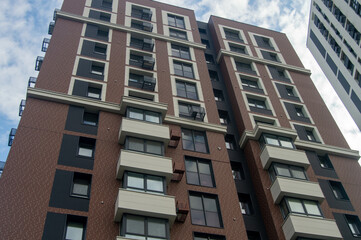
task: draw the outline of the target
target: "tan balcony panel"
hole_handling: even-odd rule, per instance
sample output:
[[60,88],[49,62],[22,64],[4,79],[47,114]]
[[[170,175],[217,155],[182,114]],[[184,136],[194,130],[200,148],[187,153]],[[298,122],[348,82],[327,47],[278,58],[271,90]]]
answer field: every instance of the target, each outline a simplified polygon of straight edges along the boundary
[[338,228],[336,224],[335,220],[331,219],[318,218],[312,217],[302,216],[290,214],[286,220],[282,227],[286,238],[286,240],[294,240],[298,237],[303,237],[319,239],[332,240],[341,240],[342,237]]
[[281,177],[277,177],[275,181],[271,187],[271,193],[275,203],[277,204],[281,201],[284,196],[306,199],[318,201],[320,202],[323,201],[324,197],[323,193],[318,183],[309,181],[290,178]]
[[168,219],[171,226],[172,225],[176,217],[175,197],[171,196],[160,195],[148,193],[140,192],[133,191],[124,189],[119,189],[118,195],[115,208],[115,221],[119,222],[121,220],[123,213],[127,213],[158,218]]
[[119,143],[124,145],[125,137],[129,136],[158,141],[162,142],[167,146],[170,139],[169,128],[168,126],[159,124],[151,123],[143,121],[136,120],[125,118],[123,118],[122,121],[119,133]]
[[290,164],[307,168],[310,164],[306,155],[304,151],[297,150],[280,147],[269,145],[265,145],[265,146],[261,154],[261,159],[262,165],[264,169],[268,169],[272,162],[277,162],[286,164]]
[[140,172],[153,175],[162,176],[166,177],[168,183],[172,176],[173,171],[172,164],[172,159],[167,157],[160,156],[144,153],[125,150],[122,150],[118,161],[117,172],[117,178],[121,180],[125,171],[131,171]]

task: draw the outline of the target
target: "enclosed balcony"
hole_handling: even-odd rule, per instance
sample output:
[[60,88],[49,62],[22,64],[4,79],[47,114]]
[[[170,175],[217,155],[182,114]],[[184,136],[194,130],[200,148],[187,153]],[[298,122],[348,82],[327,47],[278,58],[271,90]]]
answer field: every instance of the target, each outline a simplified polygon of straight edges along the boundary
[[36,77],[30,77],[28,81],[28,87],[33,88],[34,88],[36,83],[37,79]]
[[45,57],[38,56],[36,60],[35,69],[36,71],[40,71],[44,58]]
[[51,22],[49,23],[48,34],[51,35],[52,35],[55,25],[55,22]]
[[171,226],[174,222],[176,217],[176,208],[175,197],[171,196],[154,194],[123,189],[119,189],[118,195],[115,206],[115,221],[117,222],[121,221],[123,214],[126,213],[144,216],[148,216],[157,218],[168,219]]
[[50,44],[50,39],[46,38],[44,38],[42,43],[42,47],[41,51],[44,52],[46,52],[48,48],[49,42]]
[[314,239],[335,240],[339,240],[343,239],[337,226],[335,220],[320,218],[304,216],[294,215],[295,214],[290,214],[283,224],[282,228],[286,238],[286,240],[295,240],[299,237],[302,237]]
[[304,151],[297,150],[295,149],[275,146],[269,145],[264,145],[264,147],[260,156],[263,168],[268,169],[272,162],[276,162],[293,165],[302,167],[307,168],[310,164],[306,155]]
[[271,193],[275,203],[278,204],[282,200],[284,196],[306,199],[318,201],[320,202],[323,201],[324,197],[323,193],[318,183],[309,181],[292,178],[287,178],[278,176],[271,187]]
[[16,128],[12,128],[9,134],[8,145],[8,146],[12,146],[14,138],[15,138],[15,135],[17,130]]
[[124,148],[121,152],[118,162],[117,169],[117,178],[122,180],[125,171],[129,171],[140,172],[148,174],[160,176],[164,176],[168,183],[172,177],[173,170],[172,165],[172,160],[173,159],[161,156],[157,156],[150,154],[139,152],[124,150]]
[[26,100],[22,99],[19,106],[19,116],[22,116],[22,114],[25,108]]
[[156,141],[163,142],[165,146],[167,146],[170,139],[169,128],[169,127],[164,125],[142,121],[125,118],[123,118],[119,133],[119,143],[124,145],[125,139],[128,136],[151,140]]

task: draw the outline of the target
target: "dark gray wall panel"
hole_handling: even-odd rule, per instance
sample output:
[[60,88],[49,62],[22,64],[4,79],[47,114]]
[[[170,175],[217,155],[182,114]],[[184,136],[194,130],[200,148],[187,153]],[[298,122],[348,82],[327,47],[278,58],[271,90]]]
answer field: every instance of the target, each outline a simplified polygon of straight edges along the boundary
[[323,57],[325,57],[326,53],[326,51],[324,47],[323,47],[321,43],[316,36],[312,30],[310,32],[310,37],[313,42]]
[[103,2],[103,0],[92,0],[92,2],[91,7],[100,9],[110,11],[112,10],[112,8],[108,6],[106,6],[102,4]]
[[333,212],[334,217],[336,221],[338,227],[340,231],[343,238],[343,239],[348,240],[357,239],[361,239],[358,237],[354,237],[351,232],[348,226],[346,219],[344,215],[339,213],[335,213]]
[[80,132],[88,134],[96,135],[98,127],[96,126],[87,125],[83,123],[84,107],[70,106],[69,107],[66,124],[65,126],[65,130]]
[[360,112],[361,114],[361,101],[352,89],[351,98],[351,99],[357,108]]
[[330,169],[322,168],[321,166],[316,152],[306,151],[306,154],[309,161],[316,175],[333,178],[338,179],[338,177],[336,172],[334,169]]
[[354,209],[350,201],[348,200],[341,200],[336,198],[333,193],[330,185],[328,180],[320,179],[318,179],[320,186],[327,201],[327,202],[331,208],[340,209],[345,210],[354,211]]
[[326,61],[329,66],[336,76],[337,72],[338,69],[336,65],[329,55],[327,53]]
[[87,24],[85,35],[87,37],[98,39],[104,41],[108,41],[108,36],[102,36],[98,35],[98,31],[99,27],[97,25],[91,24]]
[[74,83],[72,95],[81,96],[86,97],[87,95],[89,83],[84,81],[76,80],[75,79]]
[[292,120],[300,121],[303,122],[307,123],[311,123],[310,119],[306,117],[302,117],[298,116],[295,109],[295,105],[287,102],[284,103],[284,104],[286,108],[291,119]]
[[63,240],[64,238],[66,224],[67,216],[66,214],[62,214],[58,213],[48,212],[46,218],[44,229],[43,233],[42,240]]
[[81,55],[92,57],[104,60],[106,59],[106,55],[97,53],[94,51],[95,45],[96,43],[91,41],[85,40],[83,42],[81,53]]
[[79,61],[76,75],[99,80],[104,80],[104,75],[100,75],[94,74],[91,73],[92,63],[92,61],[84,59],[79,59]]
[[338,73],[338,76],[337,77],[342,86],[345,90],[348,94],[350,90],[350,85],[345,78],[341,72],[340,70]]
[[294,96],[290,96],[287,94],[286,85],[278,83],[276,83],[276,86],[281,97],[282,98],[291,100],[300,102],[300,99],[298,97]]

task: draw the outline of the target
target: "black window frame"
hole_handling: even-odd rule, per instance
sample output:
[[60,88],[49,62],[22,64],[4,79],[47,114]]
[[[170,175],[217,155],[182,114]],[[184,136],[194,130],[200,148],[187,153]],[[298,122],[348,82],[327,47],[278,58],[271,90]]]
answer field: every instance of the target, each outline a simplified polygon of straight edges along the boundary
[[220,123],[223,125],[228,125],[230,123],[230,119],[229,115],[227,111],[219,110],[218,109],[219,120],[220,118]]
[[245,46],[230,44],[229,42],[228,46],[229,44],[230,51],[242,54],[244,54],[248,55],[247,51]]
[[181,39],[187,41],[188,41],[188,36],[186,31],[176,30],[178,29],[169,28],[169,36],[174,38]]
[[[195,77],[193,66],[193,64],[189,63],[187,63],[179,61],[173,61],[174,75],[183,77],[187,78],[194,79]],[[185,66],[190,68],[192,72],[184,71],[184,68]],[[182,70],[176,70],[176,65],[180,66],[180,69]]]
[[174,57],[178,57],[184,59],[191,60],[191,56],[189,47],[187,47],[175,44],[172,43],[171,46],[172,56]]
[[[87,89],[86,96],[86,97],[99,100],[101,99],[102,87],[102,85],[95,85],[89,84]],[[97,97],[93,96],[92,95],[92,94],[97,95],[98,95]]]
[[[176,27],[182,29],[186,29],[184,18],[184,17],[173,15],[175,14],[167,14],[168,25],[174,27]],[[179,24],[179,22],[177,21],[181,21],[182,23],[183,24]],[[169,21],[170,19],[174,19],[174,21]]]
[[69,223],[75,223],[81,225],[82,225],[82,240],[85,240],[86,236],[87,220],[87,218],[86,217],[71,215],[67,215],[66,218],[66,223],[64,231],[64,239],[67,240],[67,233],[69,225]]
[[240,32],[236,30],[233,30],[224,28],[225,38],[228,40],[235,41],[237,42],[244,43],[244,40],[240,36]]
[[222,90],[217,89],[213,89],[214,98],[216,102],[224,102],[225,100],[224,95]]
[[[209,160],[193,157],[189,156],[185,156],[184,158],[185,164],[186,180],[187,184],[191,185],[195,185],[205,187],[215,188],[216,186],[215,180],[214,177],[214,173],[212,165],[212,162]],[[203,164],[208,165],[210,173],[209,174],[203,173],[202,174],[200,168],[199,164]],[[202,175],[208,175],[208,179],[209,177],[211,179],[211,183],[210,185],[204,184],[202,184]],[[195,162],[197,172],[191,171],[189,170],[187,162]],[[197,175],[198,184],[190,181],[190,176],[192,173]]]
[[250,216],[254,214],[254,208],[252,203],[251,196],[248,194],[239,193],[238,196],[240,208],[242,215],[246,215]]
[[[77,148],[76,156],[79,157],[83,158],[94,159],[96,146],[96,140],[92,138],[80,137],[79,136],[79,140]],[[82,148],[87,149],[92,151],[92,152],[91,156],[81,155],[80,153],[80,149]]]
[[334,196],[337,200],[349,201],[350,200],[341,182],[335,181],[333,181],[329,180],[328,182]]
[[234,137],[235,136],[231,134],[227,134],[225,135],[225,139],[226,149],[229,150],[236,150],[236,142]]
[[270,110],[267,106],[265,98],[264,100],[262,100],[249,97],[247,97],[248,105],[250,107],[252,107],[260,109]]
[[[283,216],[284,219],[286,219],[289,214],[293,214],[317,217],[324,217],[322,210],[318,201],[311,200],[305,199],[296,198],[292,197],[284,197],[281,202],[280,205],[281,212]],[[300,201],[303,209],[303,212],[296,212],[292,211],[288,202],[289,199],[294,199]],[[305,202],[311,202],[316,203],[317,206],[320,213],[320,215],[318,215],[312,214],[307,212],[307,208],[305,206]]]
[[[164,176],[160,176],[149,174],[142,173],[138,172],[129,171],[125,171],[124,174],[122,184],[123,184],[123,188],[129,190],[134,191],[138,191],[148,193],[158,194],[165,195],[167,194],[166,188],[167,190],[166,181],[166,180]],[[148,188],[147,184],[147,180],[152,177],[156,177],[161,179],[163,191],[157,191],[149,189]],[[128,177],[133,174],[136,175],[141,175],[143,180],[143,188],[139,188],[130,186],[128,186]]]
[[217,71],[209,70],[208,71],[210,78],[210,80],[213,82],[218,82],[220,81]]
[[[127,107],[126,112],[126,116],[127,118],[142,121],[157,124],[162,124],[162,120],[161,113],[147,110],[138,108],[131,107]],[[143,115],[143,118],[141,119],[131,117],[130,114],[132,110],[134,110],[138,113]],[[158,122],[150,121],[147,120],[147,114],[149,114],[150,113],[155,115],[149,115],[154,117],[156,114],[158,118]]]
[[232,175],[234,180],[236,181],[240,181],[245,180],[245,175],[242,164],[240,163],[236,163],[232,162],[231,165]]
[[[259,140],[262,147],[262,149],[265,145],[269,145],[273,146],[286,148],[291,149],[295,149],[295,146],[291,138],[282,136],[280,136],[272,134],[271,134],[266,133],[262,134]],[[273,144],[266,140],[268,136],[269,138],[277,141],[278,142],[277,146],[276,144]],[[282,142],[286,142],[291,143],[292,147],[288,147],[287,145],[283,145]]]
[[[198,92],[197,88],[197,84],[192,82],[183,81],[178,79],[176,79],[176,84],[177,96],[180,97],[181,97],[194,100],[199,100]],[[179,89],[180,85],[183,85],[184,89],[184,94],[182,93],[183,91]],[[191,86],[195,90],[194,92],[190,91]],[[191,96],[196,95],[193,97]]]
[[254,89],[262,90],[262,87],[261,89],[258,83],[258,80],[254,79],[256,80],[253,80],[247,79],[241,76],[240,79],[241,77],[241,83],[243,87],[246,87]]
[[[223,228],[223,224],[220,207],[218,197],[217,195],[210,194],[198,192],[195,192],[189,191],[189,204],[191,219],[191,223],[192,225],[205,226],[217,228]],[[216,213],[218,216],[219,226],[211,225],[207,224],[207,219],[206,214],[207,212]],[[209,211],[205,210],[205,206],[204,201],[206,199],[211,199],[215,201],[217,211]],[[194,223],[195,220],[193,219],[194,215],[193,211],[199,211],[203,212],[203,216],[205,224]],[[202,209],[192,209],[191,198],[192,197],[200,198],[201,200],[202,205]]]
[[[307,182],[308,178],[305,170],[303,167],[286,164],[274,162],[275,163],[272,163],[268,170],[272,182],[274,182],[278,176],[288,178],[302,180],[306,180]],[[301,171],[303,172],[304,178],[300,178],[296,176],[292,170]],[[277,166],[281,167],[284,170],[288,170],[289,176],[283,174],[279,172]]]
[[[143,218],[144,224],[144,234],[130,233],[128,234],[131,235],[143,237],[146,239],[150,238],[154,238],[168,240],[170,239],[169,226],[169,222],[167,219],[157,218],[145,216],[138,215],[125,213],[126,214],[123,214],[122,220],[120,226],[120,235],[127,238],[127,234],[126,230],[127,226],[127,222],[130,217]],[[149,227],[148,224],[150,219],[151,221],[152,219],[157,221],[160,222],[160,221],[164,222],[165,232],[166,235],[165,238],[161,238],[163,237],[149,235],[148,231]]]
[[[94,127],[98,126],[99,118],[99,112],[97,113],[92,112],[85,110],[83,112],[82,118],[82,122],[80,123],[85,125],[92,126],[96,126]],[[90,119],[89,118],[93,120],[87,120],[85,119]]]
[[[124,148],[131,151],[145,153],[160,156],[164,156],[164,143],[162,142],[146,139],[140,138],[135,137],[127,136],[125,140],[125,143]],[[148,142],[151,142],[160,143],[161,147],[161,153],[159,154],[147,151],[147,146]],[[129,148],[129,144],[131,140],[132,139],[142,140],[143,142],[143,151],[138,150]]]
[[[350,231],[353,236],[353,237],[357,237],[357,238],[361,237],[361,224],[360,220],[358,216],[354,215],[344,214],[345,220]],[[356,233],[355,230],[356,229],[358,231]],[[351,229],[351,226],[349,225],[352,225],[353,226]],[[354,230],[352,228],[355,228]]]
[[[70,196],[73,197],[83,198],[90,199],[92,175],[83,173],[75,172],[73,172],[73,176],[72,183],[71,187]],[[77,193],[74,192],[74,185],[77,183],[84,185],[87,185],[87,194],[83,194]]]
[[[208,144],[206,132],[202,131],[197,131],[192,129],[188,129],[182,128],[182,144],[183,150],[191,151],[196,152],[204,153],[208,154],[209,153],[209,149]],[[195,134],[198,134],[198,136],[202,136],[204,139],[204,145],[205,151],[197,151],[196,146]],[[184,133],[186,131],[188,131],[190,134],[192,139],[190,140],[185,140]],[[185,141],[191,142],[191,143],[193,147],[191,148],[185,148]]]
[[334,170],[334,168],[330,159],[328,158],[330,157],[326,154],[322,156],[321,155],[317,155],[317,157],[319,161],[320,167],[324,169]]

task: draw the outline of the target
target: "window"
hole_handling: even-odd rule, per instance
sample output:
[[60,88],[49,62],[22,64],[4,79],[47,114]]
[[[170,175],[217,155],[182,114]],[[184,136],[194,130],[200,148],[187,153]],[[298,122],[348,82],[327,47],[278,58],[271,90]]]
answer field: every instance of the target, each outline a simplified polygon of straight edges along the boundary
[[261,53],[264,59],[271,60],[271,61],[280,62],[280,61],[276,53],[269,52],[265,51],[261,51]]
[[200,28],[198,28],[199,32],[202,34],[207,34],[207,33],[206,29]]
[[226,111],[218,110],[219,117],[220,119],[220,123],[223,125],[227,125],[229,123],[229,119],[228,114]]
[[239,163],[231,163],[233,179],[236,180],[244,180],[245,178],[243,168],[241,164]]
[[256,89],[260,89],[259,85],[258,84],[257,80],[252,80],[246,79],[241,77],[241,82],[243,87]]
[[181,58],[186,59],[191,59],[190,52],[188,47],[178,46],[180,45],[171,44],[172,54],[172,56]]
[[237,31],[226,29],[224,29],[226,39],[234,41],[241,42],[243,43],[244,42],[241,38],[239,32]]
[[210,45],[209,41],[205,39],[201,39],[201,43],[207,46],[205,47],[208,49],[210,49]]
[[281,81],[290,82],[290,80],[285,70],[281,68],[277,68],[272,66],[267,66],[271,75],[273,79],[276,79]]
[[75,172],[73,176],[73,181],[71,193],[72,196],[89,198],[90,194],[91,176],[92,175],[80,173]]
[[135,87],[141,89],[150,91],[154,91],[156,83],[156,79],[151,76],[135,74],[133,73],[129,73],[129,78],[128,85],[132,87]]
[[188,40],[187,33],[185,31],[181,31],[173,29],[170,28],[169,31],[170,37],[178,38],[184,40]]
[[112,0],[102,0],[102,6],[105,7],[112,8]]
[[160,142],[143,139],[131,137],[127,137],[126,140],[125,147],[127,150],[131,150],[135,151],[142,152],[159,155],[163,155],[163,143]]
[[267,108],[266,104],[264,100],[260,100],[251,98],[247,98],[249,107],[251,107],[263,109],[267,109]]
[[261,237],[259,232],[253,231],[247,231],[247,234],[248,240],[261,240]]
[[246,54],[246,51],[244,46],[238,46],[229,44],[230,50],[230,51],[243,54]]
[[138,38],[139,37],[132,36],[130,42],[130,46],[136,48],[148,51],[153,51],[154,46],[154,42],[153,39],[140,37]]
[[80,137],[79,140],[78,151],[78,155],[84,157],[92,158],[94,157],[95,145],[95,139],[87,138],[83,137]]
[[232,135],[227,134],[225,137],[225,141],[226,147],[228,150],[234,150],[235,148],[235,143],[234,136]]
[[150,175],[138,173],[130,172],[126,172],[124,176],[124,180],[123,185],[124,188],[136,191],[148,192],[161,194],[165,194],[166,192],[165,181],[164,177]]
[[290,138],[279,136],[268,134],[263,134],[260,139],[260,141],[261,145],[268,144],[270,145],[283,147],[290,148],[294,148],[293,142],[291,138]]
[[313,133],[313,130],[305,130],[306,135],[308,140],[314,142],[316,142],[316,139]]
[[206,63],[209,64],[214,64],[215,63],[214,60],[213,56],[209,54],[205,54]]
[[211,162],[206,160],[190,157],[186,157],[185,159],[186,173],[187,183],[190,184],[203,186],[208,187],[215,187],[213,176],[213,172],[211,164]]
[[302,214],[302,215],[313,216],[323,217],[321,210],[317,201],[307,200],[288,197],[285,197],[282,201],[280,205],[282,214],[285,219],[289,213]]
[[251,200],[250,195],[246,194],[238,194],[240,207],[241,209],[241,213],[244,215],[252,215],[254,211],[253,208]]
[[207,143],[206,134],[207,133],[198,131],[186,129],[182,129],[182,139],[183,149],[193,151],[199,152],[208,153],[208,148]]
[[67,218],[65,238],[67,240],[81,240],[85,239],[85,238],[86,218],[77,216],[68,215]]
[[161,124],[161,117],[160,113],[145,110],[141,109],[133,108],[128,108],[127,111],[127,117],[133,119],[149,122]]
[[305,115],[303,111],[303,108],[298,106],[295,106],[295,111],[297,116],[300,117],[305,117]]
[[86,112],[85,111],[83,115],[83,119],[82,123],[86,125],[95,126],[97,126],[98,122],[98,114],[94,113]]
[[102,37],[108,37],[109,29],[105,28],[98,27],[97,32],[97,36]]
[[185,25],[184,18],[182,17],[169,14],[168,15],[168,25],[175,27],[176,27],[180,28],[185,29]]
[[215,101],[221,102],[224,101],[224,97],[222,92],[221,90],[213,89],[213,90]]
[[103,21],[110,22],[111,18],[111,15],[106,13],[100,12],[99,19]]
[[131,23],[131,27],[137,29],[149,32],[152,32],[153,28],[153,24],[149,22],[144,22],[136,20],[133,20],[132,18]]
[[351,232],[354,237],[361,237],[361,224],[359,219],[358,216],[352,215],[345,215],[346,220]]
[[98,99],[102,98],[101,97],[101,88],[94,87],[90,86],[88,86],[87,93],[87,97]]
[[295,93],[294,92],[293,87],[287,87],[289,86],[285,87],[287,94],[287,95],[292,97],[296,97]]
[[95,43],[94,48],[94,53],[100,54],[102,55],[106,55],[107,47],[107,45],[98,43]]
[[270,39],[265,37],[259,36],[254,36],[258,46],[261,48],[270,49],[270,50],[274,50],[274,48],[271,43]]
[[191,218],[192,224],[208,226],[213,227],[222,227],[222,223],[217,196],[199,193],[190,193],[189,199],[190,203]]
[[219,80],[218,75],[216,71],[209,70],[210,80],[214,82],[218,82]]
[[134,6],[133,4],[132,9],[131,16],[137,18],[145,20],[151,21],[152,15],[152,11],[150,9],[144,8],[138,6]]
[[178,103],[179,113],[179,117],[189,118],[190,119],[198,121],[203,121],[205,116],[205,112],[204,108],[200,106],[187,103],[180,102]]
[[248,73],[255,75],[258,74],[253,70],[252,65],[252,63],[236,62],[236,65],[237,71]]
[[225,237],[224,236],[214,235],[202,233],[194,233],[194,239],[192,240],[225,240]]
[[349,200],[349,199],[345,190],[343,187],[341,182],[331,181],[329,181],[332,191],[336,199],[343,200]]
[[317,156],[321,167],[323,168],[330,169],[334,169],[332,164],[328,156],[329,155],[325,155],[321,156],[319,155]]
[[177,96],[186,98],[198,100],[197,89],[196,84],[194,83],[185,82],[181,81],[176,81]]
[[290,178],[294,178],[298,179],[307,180],[306,174],[304,168],[302,167],[294,166],[278,163],[273,163],[269,169],[269,173],[272,181],[275,181],[277,176],[287,177]]
[[165,239],[169,239],[169,230],[168,220],[156,218],[139,216],[136,215],[124,214],[122,221],[121,230],[121,235],[128,239],[136,239],[153,240],[155,239],[160,240]]
[[104,73],[105,64],[104,63],[96,62],[92,62],[91,69],[91,73],[94,74],[99,75],[103,75]]
[[174,68],[174,74],[176,75],[185,77],[190,78],[194,78],[194,76],[192,64],[190,64],[182,62],[175,61],[173,62]]

